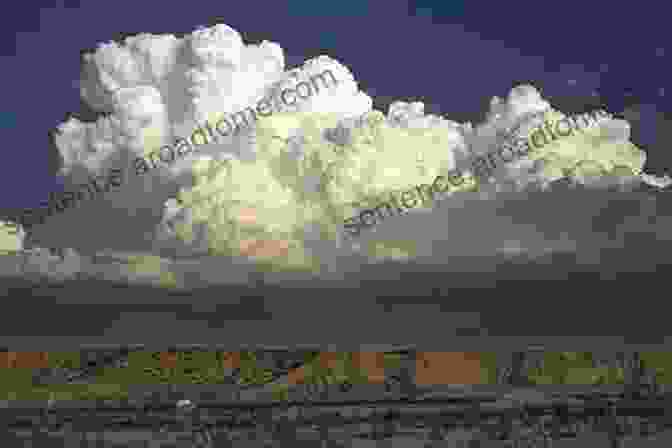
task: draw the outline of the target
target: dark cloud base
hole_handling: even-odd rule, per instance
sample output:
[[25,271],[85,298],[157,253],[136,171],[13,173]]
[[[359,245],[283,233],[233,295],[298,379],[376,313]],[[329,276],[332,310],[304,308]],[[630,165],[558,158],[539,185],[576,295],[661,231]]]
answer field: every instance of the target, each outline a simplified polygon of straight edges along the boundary
[[364,267],[346,280],[238,286],[228,285],[174,293],[156,288],[97,281],[73,282],[61,285],[20,281],[2,281],[3,296],[12,298],[0,319],[4,335],[15,343],[74,341],[81,336],[89,343],[130,344],[134,341],[169,343],[283,344],[340,342],[345,344],[420,343],[445,348],[452,344],[467,343],[475,338],[528,338],[556,339],[584,337],[589,345],[592,338],[619,338],[629,344],[659,344],[668,330],[664,295],[654,293],[671,269],[657,263],[650,255],[669,250],[651,245],[636,250],[615,250],[605,253],[600,264],[588,267],[576,263],[576,254],[556,254],[536,259],[496,257],[447,257],[444,265],[392,263]]

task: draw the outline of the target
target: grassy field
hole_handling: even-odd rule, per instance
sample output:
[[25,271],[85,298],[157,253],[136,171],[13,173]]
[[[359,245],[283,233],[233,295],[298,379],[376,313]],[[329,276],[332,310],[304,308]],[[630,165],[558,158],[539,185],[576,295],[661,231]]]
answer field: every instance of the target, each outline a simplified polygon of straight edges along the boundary
[[[294,364],[289,367],[278,367],[273,355],[260,358],[253,352],[227,352],[209,351],[165,352],[131,351],[123,367],[115,366],[99,367],[83,381],[69,383],[65,380],[37,386],[34,380],[36,374],[47,371],[76,372],[84,368],[86,363],[79,352],[3,352],[0,366],[0,400],[15,400],[123,399],[128,396],[128,387],[132,385],[183,384],[238,384],[242,387],[277,383],[278,398],[282,398],[292,386],[301,384],[384,383],[404,366],[414,366],[413,377],[415,384],[424,386],[452,384],[497,384],[497,366],[506,361],[503,356],[493,353],[420,352],[416,354],[371,352],[310,352],[294,356]],[[624,385],[624,369],[599,362],[591,353],[569,352],[543,352],[523,373],[531,385]],[[669,384],[672,379],[672,352],[647,352],[639,354],[644,368],[653,373],[658,384]]]

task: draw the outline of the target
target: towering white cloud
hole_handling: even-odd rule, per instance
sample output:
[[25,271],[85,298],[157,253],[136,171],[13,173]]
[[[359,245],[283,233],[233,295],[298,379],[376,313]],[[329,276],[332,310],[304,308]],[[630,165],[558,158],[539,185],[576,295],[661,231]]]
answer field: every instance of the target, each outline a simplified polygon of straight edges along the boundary
[[[124,169],[122,187],[48,218],[44,225],[33,228],[28,245],[74,248],[84,253],[104,249],[151,250],[163,244],[174,244],[173,222],[193,222],[189,212],[174,199],[194,185],[193,166],[206,155],[212,162],[230,158],[253,163],[259,153],[288,153],[287,165],[258,166],[262,173],[275,176],[275,183],[264,186],[263,180],[239,174],[229,198],[235,203],[243,192],[256,197],[263,206],[263,188],[282,192],[283,201],[304,195],[312,200],[323,193],[323,172],[305,162],[299,177],[287,167],[297,167],[321,146],[339,152],[352,145],[362,155],[349,166],[328,171],[339,175],[339,183],[326,192],[332,199],[350,194],[345,187],[381,192],[392,184],[418,183],[410,179],[400,179],[402,173],[421,177],[433,170],[468,169],[469,157],[494,150],[514,133],[525,134],[541,123],[548,114],[559,114],[533,85],[521,85],[512,89],[505,98],[493,97],[484,122],[474,126],[425,113],[423,102],[395,101],[386,114],[373,110],[373,100],[361,90],[351,69],[327,55],[307,60],[299,67],[285,68],[285,55],[281,45],[268,41],[247,45],[238,31],[222,23],[209,28],[200,28],[186,36],[142,34],[99,45],[95,51],[83,55],[80,92],[84,101],[102,116],[92,123],[70,118],[56,127],[53,138],[63,161],[60,173],[66,180],[66,189],[116,168]],[[174,163],[163,165],[141,176],[135,173],[133,161],[181,138],[188,138],[196,127],[225,115],[253,108],[264,98],[272,100],[273,113],[282,117],[270,124],[251,119],[248,127],[198,146],[198,150]],[[630,141],[630,125],[624,120],[608,120],[595,130],[595,146],[588,140],[578,143],[590,148],[586,155],[617,148],[635,163],[642,162]],[[335,245],[323,243],[319,229],[311,228],[314,209],[282,214],[279,210],[285,202],[279,201],[265,211],[265,216],[283,224],[308,223],[303,232],[307,245],[314,244],[321,257],[328,258]],[[525,158],[502,166],[495,189],[513,180],[523,189],[540,177],[535,160]],[[195,226],[188,252],[204,253],[207,249],[205,226]],[[370,143],[378,137],[396,157],[387,157]],[[277,101],[288,90],[294,91],[295,101]],[[408,147],[419,134],[426,148]],[[661,185],[660,179],[645,175],[644,182]],[[206,172],[201,180],[206,190],[212,181]],[[518,241],[524,239],[517,234],[507,240]],[[391,229],[400,225],[387,223],[383,226]]]

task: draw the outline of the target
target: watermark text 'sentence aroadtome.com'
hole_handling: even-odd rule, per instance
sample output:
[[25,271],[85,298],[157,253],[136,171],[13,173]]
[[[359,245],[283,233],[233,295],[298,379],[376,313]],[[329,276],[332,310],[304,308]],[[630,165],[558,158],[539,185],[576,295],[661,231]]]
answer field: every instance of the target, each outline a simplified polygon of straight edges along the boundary
[[[553,124],[547,121],[542,125],[538,125],[528,137],[514,136],[513,140],[508,140],[498,150],[488,153],[474,156],[471,161],[471,168],[477,177],[489,177],[495,168],[503,162],[507,163],[529,154],[532,148],[538,149],[561,137],[568,137],[575,131],[580,131],[584,128],[596,125],[612,116],[602,109],[588,114],[584,114],[574,117],[566,117],[555,122],[555,133],[551,132]],[[389,216],[403,214],[405,210],[399,206],[399,200],[391,193],[389,202],[384,202],[372,209],[365,209],[356,216],[345,220],[344,227],[350,236],[359,235],[363,229],[371,227],[385,218],[383,210],[387,209]],[[434,199],[434,194],[449,191],[450,185],[457,187],[463,184],[465,180],[461,170],[453,169],[447,176],[448,183],[440,186],[444,176],[438,176],[432,185],[421,185],[401,193],[401,203],[408,209],[416,206],[416,191],[425,204],[426,199],[422,192],[427,192],[428,198]],[[506,152],[512,154],[510,158],[503,157]],[[579,122],[580,118],[583,122],[583,127]],[[562,124],[565,129],[561,129]]]
[[[308,78],[310,82],[302,81],[293,88],[285,88],[276,96],[265,97],[258,101],[255,108],[248,107],[241,111],[223,117],[214,123],[214,127],[207,121],[193,131],[189,139],[177,138],[172,145],[165,145],[142,157],[134,158],[133,167],[136,175],[142,175],[163,164],[168,165],[196,151],[196,147],[216,141],[215,132],[223,137],[235,136],[258,120],[258,116],[265,117],[273,115],[275,105],[277,111],[282,105],[291,106],[296,104],[299,99],[304,101],[320,91],[320,81],[323,87],[337,85],[338,81],[330,69]],[[111,169],[107,176],[95,176],[88,184],[79,186],[73,191],[51,193],[48,201],[40,203],[39,208],[23,210],[18,220],[26,230],[37,224],[43,224],[47,218],[74,206],[86,199],[88,193],[88,199],[108,192],[114,187],[120,187],[123,183],[123,169]]]

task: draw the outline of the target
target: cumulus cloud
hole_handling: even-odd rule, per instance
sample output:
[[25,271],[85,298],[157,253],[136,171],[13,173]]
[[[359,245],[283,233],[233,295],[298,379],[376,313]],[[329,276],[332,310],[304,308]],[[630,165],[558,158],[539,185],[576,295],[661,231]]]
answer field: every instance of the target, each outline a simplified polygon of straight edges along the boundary
[[[337,86],[325,86],[301,107],[312,111],[337,110],[355,116],[372,107],[370,98],[358,91],[352,74],[341,64],[327,57],[308,62],[302,67],[286,71],[284,51],[277,43],[264,41],[259,44],[245,44],[237,31],[226,25],[221,24],[208,28],[200,28],[183,38],[167,35],[142,34],[126,38],[123,42],[102,43],[94,52],[83,54],[80,87],[81,98],[94,110],[102,114],[96,121],[87,122],[71,117],[53,131],[53,140],[62,161],[59,174],[64,180],[66,190],[87,181],[90,177],[120,167],[124,169],[124,187],[96,200],[83,203],[61,215],[50,217],[49,223],[34,229],[30,238],[33,243],[51,246],[65,244],[85,250],[109,247],[126,247],[144,240],[162,214],[164,202],[176,193],[178,187],[189,183],[189,166],[195,159],[190,157],[141,177],[135,176],[131,168],[133,159],[161,146],[189,136],[197,125],[214,114],[233,113],[255,104],[261,98],[319,74],[326,67],[344,81]],[[212,155],[230,153],[241,158],[254,151],[254,133],[251,129],[200,148],[200,153]],[[89,238],[82,238],[84,228],[104,228],[112,224],[119,231]]]
[[[133,161],[160,147],[188,137],[198,125],[225,114],[235,113],[253,106],[263,98],[277,98],[283,90],[311,86],[312,94],[292,104],[275,102],[275,113],[332,114],[337,120],[319,140],[338,146],[356,145],[354,134],[365,127],[360,120],[374,109],[371,97],[360,89],[352,71],[342,63],[325,55],[305,61],[302,65],[288,69],[283,48],[273,41],[247,45],[239,32],[224,24],[198,29],[186,36],[142,34],[126,38],[123,42],[107,42],[82,57],[80,92],[83,101],[100,116],[90,122],[71,117],[54,129],[53,140],[62,161],[59,173],[69,189],[116,168],[123,169],[123,187],[48,218],[46,223],[32,228],[26,239],[26,246],[72,248],[84,254],[109,249],[124,251],[149,251],[157,249],[156,238],[171,235],[170,222],[191,220],[175,198],[179,190],[193,186],[192,166],[202,155],[220,160],[229,157],[252,162],[261,148],[256,122],[239,132],[199,146],[198,154],[191,154],[169,166],[161,166],[141,176],[133,170]],[[531,193],[516,199],[481,199],[511,180],[518,182],[517,190],[531,189],[541,175],[536,164],[517,161],[503,165],[496,185],[482,184],[479,193],[457,194],[430,210],[410,211],[407,216],[387,220],[356,242],[326,241],[318,229],[308,226],[303,232],[306,246],[336,272],[372,261],[357,248],[378,241],[413,240],[419,255],[445,265],[447,254],[493,254],[499,251],[541,253],[543,248],[572,251],[585,244],[591,244],[591,207],[598,207],[599,201],[619,202],[613,196],[569,198],[567,192],[548,191],[542,197]],[[404,135],[422,134],[426,130],[436,130],[446,141],[446,168],[468,169],[471,156],[488,152],[502,145],[512,132],[526,133],[542,122],[545,114],[556,112],[533,85],[520,85],[512,89],[505,98],[493,97],[484,123],[458,123],[442,116],[425,113],[423,102],[394,101],[383,119],[388,127],[403,130]],[[600,145],[627,146],[631,127],[625,120],[609,120],[598,127]],[[286,147],[298,161],[315,142],[314,136],[294,130],[284,137]],[[196,237],[187,250],[191,255],[207,253],[206,230],[196,229]],[[310,195],[320,193],[320,179],[306,175],[303,184]],[[665,187],[669,180],[645,176],[635,181]],[[615,239],[601,239],[599,244],[609,244],[627,233],[621,228]],[[174,242],[168,238],[158,246],[169,246]],[[548,204],[554,204],[548,212],[538,212]],[[330,75],[338,82],[325,82]]]

